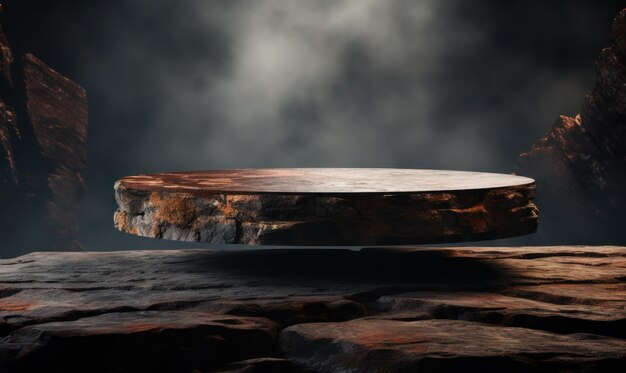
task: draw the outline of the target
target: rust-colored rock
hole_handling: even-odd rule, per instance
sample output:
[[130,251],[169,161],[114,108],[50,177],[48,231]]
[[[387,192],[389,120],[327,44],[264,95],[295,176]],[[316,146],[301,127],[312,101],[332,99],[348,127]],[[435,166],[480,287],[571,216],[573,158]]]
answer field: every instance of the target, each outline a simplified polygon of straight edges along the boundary
[[[532,288],[522,297],[510,296],[523,294],[520,290],[513,288],[505,292],[509,295],[486,292],[456,292],[452,293],[432,292],[418,292],[384,296],[377,301],[380,311],[388,312],[391,319],[397,319],[400,314],[402,319],[411,318],[411,313],[416,313],[416,318],[423,318],[425,313],[430,318],[457,319],[515,327],[544,330],[563,334],[574,333],[584,330],[588,333],[626,338],[626,332],[623,327],[626,319],[626,312],[623,308],[624,301],[592,301],[592,304],[578,304],[574,301],[559,302],[555,304],[551,302],[536,300],[540,295],[532,294],[532,290],[542,293],[541,288]],[[607,290],[607,285],[586,285],[577,287],[581,294],[585,294],[587,302],[595,290]],[[617,298],[626,295],[626,285],[609,286],[611,295]],[[563,286],[553,285],[556,290]]]
[[543,242],[603,243],[626,243],[626,221],[622,210],[626,202],[626,8],[615,18],[611,45],[602,51],[596,62],[597,78],[595,87],[585,98],[580,115],[573,118],[561,116],[550,131],[534,145],[530,151],[521,155],[518,164],[519,171],[536,179],[541,192],[539,199],[544,219],[541,230]]
[[[263,318],[250,318],[197,312],[144,311],[112,313],[59,323],[52,322],[23,328],[3,340],[2,344],[7,347],[2,353],[17,353],[20,357],[19,362],[6,365],[5,369],[16,369],[24,372],[46,370],[73,372],[83,371],[90,364],[97,362],[97,366],[88,370],[100,372],[110,371],[167,372],[191,372],[195,369],[208,370],[229,362],[266,356],[273,353],[277,330],[273,323]],[[140,350],[136,345],[144,345]]]
[[0,193],[7,195],[15,192],[18,186],[18,177],[15,159],[15,153],[13,149],[13,144],[19,140],[19,132],[15,121],[16,117],[14,110],[6,106],[2,100],[0,100],[0,178]]
[[340,372],[351,371],[390,372],[494,371],[618,371],[626,356],[626,341],[587,335],[560,335],[522,328],[500,328],[485,324],[456,320],[433,320],[403,321],[371,319],[351,321],[341,324],[331,323],[295,325],[281,332],[280,344],[284,355],[319,372]]
[[[13,54],[11,48],[4,32],[1,24],[0,26],[0,86],[7,87],[12,85],[12,65],[14,61]],[[0,13],[2,13],[2,4],[0,4]]]
[[189,241],[262,245],[383,245],[450,242],[501,238],[531,233],[536,230],[538,211],[533,202],[535,191],[533,179],[510,175],[449,171],[394,169],[259,169],[169,173],[133,176],[121,179],[114,185],[118,207],[114,218],[115,226],[121,231],[148,237]]
[[31,168],[28,177],[35,198],[46,201],[45,214],[45,221],[54,239],[51,243],[52,248],[60,250],[75,250],[81,248],[76,239],[77,235],[76,213],[78,198],[83,194],[85,187],[81,173],[86,164],[87,108],[86,94],[83,88],[48,67],[34,56],[28,54],[23,57],[23,76],[26,100],[26,110],[31,130],[37,143],[37,148],[47,166],[43,168]]
[[622,371],[626,360],[626,247],[559,246],[555,247],[499,247],[371,248],[359,250],[191,250],[70,253],[34,253],[0,262],[0,371],[9,373],[30,371],[97,372],[125,371],[314,372],[377,371],[381,372],[483,370],[502,371]]
[[0,25],[0,206],[0,225],[2,229],[3,247],[0,256],[10,256],[33,249],[76,250],[82,248],[77,239],[76,209],[78,201],[85,189],[81,174],[86,162],[87,105],[84,89],[52,69],[31,54],[26,54],[15,58]]

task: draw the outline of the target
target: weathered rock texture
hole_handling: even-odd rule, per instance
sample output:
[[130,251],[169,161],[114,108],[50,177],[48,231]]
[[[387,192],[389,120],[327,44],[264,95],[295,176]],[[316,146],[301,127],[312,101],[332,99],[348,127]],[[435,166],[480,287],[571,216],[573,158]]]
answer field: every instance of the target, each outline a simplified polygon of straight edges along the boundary
[[529,152],[521,155],[518,164],[520,174],[528,175],[536,179],[541,193],[538,200],[542,208],[543,223],[541,228],[542,242],[551,241],[585,243],[626,243],[626,219],[622,210],[626,204],[626,8],[618,15],[613,24],[611,45],[603,50],[597,60],[597,79],[595,87],[585,98],[580,114],[574,118],[561,116],[548,134],[537,142]]
[[133,371],[138,372],[305,372],[526,371],[622,371],[626,363],[626,248],[622,247],[561,247],[400,249],[324,250],[282,250],[228,251],[198,250],[91,253],[36,253],[0,262],[0,372],[32,371],[95,372]]
[[9,253],[0,250],[0,256],[37,249],[77,250],[81,247],[77,241],[76,204],[85,189],[81,173],[86,161],[87,105],[85,92],[83,88],[51,69],[31,54],[25,54],[16,59],[0,26],[0,226],[2,230],[3,247],[15,250]]
[[402,169],[263,169],[259,170],[230,170],[142,175],[123,178],[114,185],[118,207],[114,219],[116,227],[122,231],[143,236],[188,241],[249,244],[302,245],[383,245],[452,242],[510,237],[534,232],[537,227],[538,211],[532,201],[536,193],[533,179],[502,174]]

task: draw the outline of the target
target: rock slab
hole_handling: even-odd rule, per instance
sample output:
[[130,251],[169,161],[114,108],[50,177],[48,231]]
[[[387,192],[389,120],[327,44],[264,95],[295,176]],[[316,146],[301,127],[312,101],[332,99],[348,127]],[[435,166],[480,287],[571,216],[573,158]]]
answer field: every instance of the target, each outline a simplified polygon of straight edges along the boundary
[[115,183],[115,194],[118,205],[114,218],[115,226],[121,231],[147,237],[187,241],[258,245],[294,245],[307,246],[338,245],[349,246],[435,243],[480,240],[517,236],[534,232],[537,228],[538,210],[534,204],[535,186],[532,179],[512,175],[440,170],[328,168],[324,169],[252,169],[162,173],[126,177]]
[[229,251],[209,250],[145,251],[89,253],[34,253],[10,260],[0,260],[0,371],[106,372],[131,370],[138,372],[380,372],[472,370],[621,372],[626,364],[626,247],[563,246],[559,247],[376,248],[366,248],[359,251],[294,249]]

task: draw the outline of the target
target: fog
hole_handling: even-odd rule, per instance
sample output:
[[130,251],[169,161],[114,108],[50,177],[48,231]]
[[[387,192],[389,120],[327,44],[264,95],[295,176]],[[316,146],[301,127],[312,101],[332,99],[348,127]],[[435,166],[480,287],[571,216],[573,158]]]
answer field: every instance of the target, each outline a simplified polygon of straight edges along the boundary
[[[23,36],[24,42],[50,64],[87,88],[90,104],[88,191],[81,208],[81,240],[88,250],[190,246],[128,236],[112,228],[113,182],[124,175],[156,171],[251,167],[300,167],[315,166],[440,168],[485,171],[511,172],[517,156],[545,133],[560,114],[576,115],[585,94],[593,85],[595,56],[608,41],[609,22],[619,8],[617,4],[562,1],[504,5],[496,1],[374,0],[264,1],[130,0],[104,2],[48,4],[48,16],[33,16],[48,39]],[[25,25],[7,25],[17,32]]]

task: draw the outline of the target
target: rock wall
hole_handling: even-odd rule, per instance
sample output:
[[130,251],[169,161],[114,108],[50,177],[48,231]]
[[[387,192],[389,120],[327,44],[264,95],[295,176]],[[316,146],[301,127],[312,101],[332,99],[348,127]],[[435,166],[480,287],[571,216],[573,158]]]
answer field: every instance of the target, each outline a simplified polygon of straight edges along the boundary
[[86,163],[87,107],[86,94],[83,88],[50,68],[46,64],[30,54],[15,56],[0,23],[0,228],[2,240],[0,247],[0,256],[6,257],[33,250],[78,250],[76,214],[77,203],[85,188],[81,173]]
[[580,114],[573,118],[562,115],[549,132],[535,144],[530,151],[521,155],[518,164],[518,173],[536,178],[538,191],[537,204],[543,207],[539,238],[542,242],[581,243],[626,243],[626,218],[623,213],[623,208],[626,204],[626,8],[615,19],[612,26],[612,38],[610,46],[602,50],[596,62],[597,80],[594,88],[585,98]]

